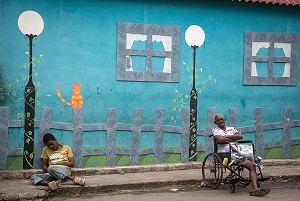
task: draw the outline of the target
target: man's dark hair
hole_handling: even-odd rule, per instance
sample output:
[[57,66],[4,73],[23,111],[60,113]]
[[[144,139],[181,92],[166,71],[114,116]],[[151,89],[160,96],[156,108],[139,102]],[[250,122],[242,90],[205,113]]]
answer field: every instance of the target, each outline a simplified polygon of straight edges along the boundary
[[46,133],[43,137],[43,141],[45,144],[49,141],[51,140],[52,141],[56,138],[50,133]]

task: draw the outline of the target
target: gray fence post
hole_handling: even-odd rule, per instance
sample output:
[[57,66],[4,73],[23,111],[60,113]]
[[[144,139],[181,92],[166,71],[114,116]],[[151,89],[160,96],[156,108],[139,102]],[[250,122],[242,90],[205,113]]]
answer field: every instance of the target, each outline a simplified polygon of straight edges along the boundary
[[292,109],[293,108],[285,108],[284,113],[284,117],[283,132],[283,136],[282,143],[283,153],[282,158],[284,159],[288,159],[290,156],[290,143],[291,143],[290,139],[291,121],[292,115],[291,117]]
[[82,110],[81,108],[79,109],[73,109],[73,146],[75,161],[75,167],[82,167],[83,163],[82,164],[83,158],[83,142],[82,133],[83,129],[82,120]]
[[182,110],[182,136],[181,153],[181,161],[184,162],[188,162],[189,160],[189,140],[190,118],[190,112],[188,107],[184,107]]
[[230,126],[233,127],[237,127],[237,108],[230,108]]
[[163,137],[164,119],[164,113],[163,109],[156,109],[156,118],[155,135],[155,163],[163,163]]
[[212,134],[212,130],[214,127],[214,120],[215,110],[217,109],[213,108],[208,108],[207,124],[206,135],[206,144],[205,155],[207,155],[212,152],[214,151],[214,142],[212,137],[210,137],[208,136]]
[[116,110],[112,108],[108,109],[107,110],[107,145],[106,149],[107,165],[109,166],[113,166],[115,165],[116,151]]
[[264,157],[264,150],[263,133],[263,109],[261,108],[255,108],[256,120],[256,156],[259,156]]
[[0,136],[1,134],[0,141],[0,155],[2,158],[0,161],[0,169],[6,169],[7,167],[8,146],[8,126],[9,128],[8,115],[9,111],[8,107],[0,107]]
[[34,167],[37,168],[41,168],[41,156],[42,150],[45,145],[44,146],[43,138],[44,134],[49,133],[52,116],[53,109],[47,108],[43,108],[42,111],[41,118],[39,126],[39,130],[38,134],[37,145],[34,156]]
[[140,141],[141,132],[142,122],[142,109],[135,109],[134,114],[134,120],[132,128],[132,140],[131,157],[131,164],[134,165],[138,165],[139,159]]

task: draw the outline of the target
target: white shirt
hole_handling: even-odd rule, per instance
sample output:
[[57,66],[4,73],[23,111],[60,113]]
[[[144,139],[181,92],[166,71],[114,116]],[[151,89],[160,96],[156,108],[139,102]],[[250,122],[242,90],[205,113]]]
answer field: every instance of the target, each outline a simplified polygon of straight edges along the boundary
[[[212,129],[212,132],[214,136],[219,135],[223,136],[228,135],[233,135],[237,132],[238,132],[236,128],[232,127],[226,127],[226,129],[225,131],[219,128],[219,127]],[[229,144],[218,144],[217,147],[217,152],[219,153],[228,152],[230,151],[230,147]],[[238,150],[237,145],[237,141],[233,142],[230,142],[230,144],[234,150]]]

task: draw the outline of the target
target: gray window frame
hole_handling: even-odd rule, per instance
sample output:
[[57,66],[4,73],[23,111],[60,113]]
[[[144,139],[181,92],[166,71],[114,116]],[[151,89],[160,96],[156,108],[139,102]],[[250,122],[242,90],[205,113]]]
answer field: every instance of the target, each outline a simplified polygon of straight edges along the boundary
[[[117,62],[117,80],[136,81],[161,82],[179,82],[179,61],[180,39],[180,28],[173,26],[165,26],[157,25],[139,24],[119,22],[118,25],[118,39]],[[141,34],[147,35],[147,50],[142,50],[126,49],[126,33]],[[126,71],[126,56],[136,56],[146,56],[146,71],[142,72]],[[162,51],[152,50],[152,35],[157,35],[172,36],[172,51]],[[152,65],[151,61],[153,56],[160,57],[171,57],[171,73],[161,72],[151,72]]]
[[[245,32],[245,41],[244,64],[244,85],[283,85],[296,86],[297,82],[297,74],[298,52],[298,35],[296,34],[268,33],[270,32]],[[257,76],[251,76],[251,66],[252,62],[269,62],[269,69],[267,77]],[[270,47],[269,56],[252,56],[252,42],[270,42]],[[290,77],[273,77],[273,66],[274,62],[286,63],[286,62],[290,63]],[[291,43],[291,57],[278,57],[274,56],[274,43]]]

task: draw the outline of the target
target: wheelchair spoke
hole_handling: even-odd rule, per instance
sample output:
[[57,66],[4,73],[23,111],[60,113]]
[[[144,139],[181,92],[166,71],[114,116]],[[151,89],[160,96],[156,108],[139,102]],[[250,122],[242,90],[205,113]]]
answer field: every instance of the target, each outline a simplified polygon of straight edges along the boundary
[[202,174],[203,180],[208,187],[213,188],[217,188],[220,184],[222,180],[223,173],[222,166],[222,162],[220,158],[217,154],[213,153],[209,153],[211,154],[207,155],[203,162],[202,169]]

